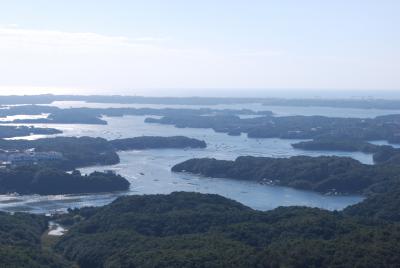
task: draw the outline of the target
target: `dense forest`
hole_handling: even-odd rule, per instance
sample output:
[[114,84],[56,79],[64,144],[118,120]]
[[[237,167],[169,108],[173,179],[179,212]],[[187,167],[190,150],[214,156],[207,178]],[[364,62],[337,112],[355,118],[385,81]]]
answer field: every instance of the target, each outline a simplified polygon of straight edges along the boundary
[[56,169],[38,166],[20,166],[22,167],[0,169],[0,194],[14,193],[23,194],[58,195],[59,194],[70,194],[121,191],[128,190],[130,183],[124,178],[111,172],[105,173],[101,172],[97,172],[87,175],[83,175],[78,171],[74,171],[70,174],[60,170]]
[[[395,267],[400,261],[400,226],[396,217],[387,217],[374,210],[375,206],[368,200],[341,212],[331,212],[318,209],[301,207],[283,207],[267,212],[255,211],[236,202],[216,195],[180,192],[167,195],[133,196],[119,198],[111,204],[101,208],[77,210],[71,210],[69,214],[61,216],[61,221],[71,223],[69,232],[55,245],[55,250],[69,260],[77,262],[81,267]],[[399,194],[386,202],[378,201],[384,196],[378,195],[372,203],[381,203],[381,209],[390,211],[393,207],[398,214]],[[371,210],[367,215],[363,212]]]
[[109,205],[96,208],[70,209],[68,213],[51,216],[52,220],[64,225],[68,229],[67,233],[46,247],[41,236],[46,230],[48,217],[16,213],[15,215],[0,213],[0,256],[5,267],[80,267],[84,268],[111,267],[314,267],[397,267],[400,260],[400,225],[399,220],[400,186],[396,185],[383,193],[372,195],[362,202],[347,208],[343,211],[328,211],[315,208],[299,207],[282,207],[266,212],[253,210],[237,202],[217,195],[208,194],[177,192],[167,195],[152,195],[120,197]]
[[72,267],[70,263],[60,256],[49,251],[43,249],[41,242],[41,235],[47,230],[48,224],[48,220],[45,216],[21,213],[17,213],[13,215],[4,212],[0,212],[0,266],[10,268],[61,268]]
[[321,193],[336,194],[366,194],[380,191],[384,186],[399,180],[400,166],[394,165],[365,165],[351,158],[330,156],[311,157],[307,156],[295,156],[288,158],[277,158],[263,157],[241,156],[234,161],[222,160],[218,160],[210,158],[194,159],[187,160],[172,167],[172,171],[177,172],[188,172],[216,178],[226,178],[257,181],[263,183],[293,187],[293,188],[316,191]]

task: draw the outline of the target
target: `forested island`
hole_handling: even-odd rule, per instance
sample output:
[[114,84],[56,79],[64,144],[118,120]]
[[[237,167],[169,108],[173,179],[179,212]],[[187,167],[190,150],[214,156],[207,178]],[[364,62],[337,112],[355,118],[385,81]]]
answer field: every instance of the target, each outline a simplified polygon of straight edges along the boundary
[[121,191],[129,189],[129,182],[121,176],[108,172],[104,173],[98,172],[83,176],[76,170],[70,174],[65,172],[81,167],[97,165],[110,165],[117,164],[120,160],[117,151],[139,149],[137,150],[160,148],[205,148],[207,144],[203,141],[182,136],[162,137],[143,136],[139,137],[113,140],[109,141],[103,138],[81,137],[60,137],[31,140],[0,140],[1,157],[7,157],[11,161],[0,169],[0,194],[16,193],[21,194],[68,194]]
[[305,150],[319,151],[319,150],[342,151],[354,152],[357,151],[367,153],[372,153],[374,162],[378,164],[400,164],[400,149],[387,145],[377,145],[366,142],[361,140],[347,139],[316,139],[311,141],[305,141],[292,144],[294,148]]
[[130,183],[124,178],[111,172],[95,172],[88,175],[81,175],[79,171],[73,171],[71,174],[57,169],[38,166],[20,166],[22,167],[0,169],[0,194],[16,193],[21,194],[35,194],[46,195],[69,194],[94,193],[120,191],[128,190]]
[[372,192],[380,192],[385,190],[390,185],[398,183],[399,179],[400,166],[394,165],[365,165],[351,158],[344,157],[328,156],[311,157],[307,156],[295,156],[288,158],[277,158],[263,157],[241,156],[234,161],[224,160],[218,160],[210,158],[194,159],[187,160],[172,167],[172,172],[187,172],[215,178],[227,178],[254,181],[267,184],[286,186],[304,190],[310,190],[326,194],[368,194]]
[[[50,124],[54,123],[63,124],[95,124],[104,125],[108,123],[103,116],[114,117],[128,115],[145,116],[162,116],[162,118],[155,118],[149,117],[144,120],[148,123],[156,123],[173,125],[180,128],[186,127],[197,128],[210,128],[218,132],[227,133],[231,135],[239,135],[244,132],[251,138],[273,138],[296,139],[351,139],[364,141],[377,140],[385,140],[392,143],[400,143],[400,115],[386,115],[368,119],[356,118],[342,118],[318,116],[292,116],[276,117],[269,111],[254,111],[245,109],[239,110],[226,109],[222,110],[206,108],[196,109],[177,109],[167,108],[163,109],[143,108],[81,108],[61,109],[56,107],[28,105],[29,106],[15,106],[8,109],[0,109],[3,116],[24,114],[33,115],[48,113],[47,118],[25,119],[16,119],[9,121],[3,121],[4,124],[11,123],[29,124],[42,123]],[[240,115],[251,115],[257,117],[251,118],[241,118]]]
[[49,135],[58,134],[62,133],[62,131],[52,128],[39,128],[31,126],[32,127],[26,126],[8,126],[0,125],[0,139],[19,137],[34,135]]
[[268,115],[272,115],[272,112],[268,111],[261,111],[257,112],[247,109],[242,109],[238,110],[232,109],[212,109],[208,108],[192,109],[164,108],[165,109],[145,108],[72,108],[62,109],[57,107],[40,105],[24,105],[20,106],[13,106],[6,109],[0,109],[0,117],[19,115],[40,115],[47,114],[46,118],[23,119],[3,120],[2,124],[83,124],[106,125],[107,121],[103,119],[104,116],[113,117],[120,117],[129,115],[138,116],[148,115],[157,116],[173,116],[182,114],[189,115]]
[[46,138],[34,140],[0,140],[0,149],[8,151],[11,150],[18,150],[22,152],[26,150],[33,149],[37,152],[56,152],[61,154],[62,158],[41,161],[40,164],[65,170],[71,170],[80,167],[95,165],[110,165],[119,163],[119,157],[115,150],[107,140],[102,138],[82,137],[57,137],[53,138]]
[[206,148],[206,142],[202,140],[195,139],[182,136],[159,137],[155,136],[144,136],[140,137],[130,138],[111,140],[110,143],[117,151],[133,150],[152,149],[185,148]]
[[354,152],[358,151],[366,153],[375,153],[382,148],[388,148],[392,146],[381,146],[372,144],[365,141],[353,139],[315,139],[310,141],[304,141],[292,144],[292,147],[304,150],[321,151],[319,150],[340,151]]
[[153,195],[120,197],[111,204],[97,208],[70,209],[68,214],[57,215],[51,218],[69,229],[66,234],[44,247],[41,237],[50,218],[19,213],[14,215],[0,213],[0,253],[3,265],[7,267],[70,267],[76,264],[83,268],[94,267],[291,267],[396,267],[400,261],[400,249],[398,245],[400,238],[399,212],[400,196],[400,188],[392,188],[387,192],[371,196],[361,203],[339,212],[303,207],[282,207],[266,212],[253,210],[237,202],[217,195],[207,194],[178,192],[167,195]]
[[342,118],[319,116],[287,116],[277,117],[270,115],[251,118],[241,118],[236,115],[193,115],[181,114],[172,116],[165,116],[161,118],[146,118],[145,122],[173,125],[180,128],[188,127],[193,128],[210,128],[217,132],[241,134],[246,133],[249,138],[271,138],[294,139],[324,139],[328,138],[341,139],[355,139],[364,141],[375,140],[385,140],[392,143],[400,143],[400,115],[393,115],[379,116],[371,119],[353,118]]
[[30,159],[30,153],[23,151],[34,149],[34,152],[55,152],[60,154],[59,158],[44,159],[40,161],[40,164],[65,170],[71,170],[76,168],[97,165],[109,165],[118,164],[120,160],[117,151],[130,150],[136,150],[162,148],[206,148],[206,143],[201,140],[180,136],[161,137],[155,136],[144,136],[124,139],[108,140],[101,138],[87,137],[62,137],[46,138],[34,140],[8,140],[0,139],[0,149],[5,151],[14,150],[20,151]]

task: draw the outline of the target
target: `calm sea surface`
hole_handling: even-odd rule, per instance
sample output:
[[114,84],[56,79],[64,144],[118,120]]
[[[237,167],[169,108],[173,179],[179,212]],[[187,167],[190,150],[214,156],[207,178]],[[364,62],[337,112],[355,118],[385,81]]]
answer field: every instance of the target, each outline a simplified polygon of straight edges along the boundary
[[[106,204],[114,200],[117,196],[129,194],[146,194],[169,193],[175,191],[193,191],[205,193],[215,193],[238,201],[253,208],[261,210],[268,210],[280,206],[298,205],[324,208],[332,210],[340,209],[363,200],[361,196],[327,196],[305,191],[297,190],[285,187],[262,185],[258,183],[216,178],[206,178],[194,175],[173,173],[169,170],[175,164],[194,157],[213,157],[219,159],[234,159],[239,156],[244,155],[280,157],[287,157],[297,155],[317,156],[322,155],[333,155],[351,157],[367,164],[372,164],[372,155],[356,152],[318,151],[303,151],[292,148],[291,144],[300,140],[264,139],[248,139],[245,135],[239,136],[231,136],[208,129],[176,128],[172,126],[144,123],[144,116],[127,116],[113,118],[105,117],[109,124],[104,126],[82,125],[53,125],[38,124],[37,126],[54,127],[64,131],[63,136],[82,136],[103,137],[109,139],[132,137],[144,135],[154,135],[163,136],[182,135],[205,140],[209,146],[205,149],[162,149],[120,152],[121,163],[110,166],[100,166],[81,168],[82,172],[87,173],[97,170],[114,170],[128,179],[131,183],[131,188],[128,192],[80,195],[37,196],[0,195],[0,209],[8,211],[26,211],[40,213],[63,211],[70,207],[97,206]],[[257,110],[272,110],[277,116],[298,114],[303,115],[320,115],[344,117],[350,116],[367,118],[379,115],[396,113],[396,111],[351,109],[343,109],[312,107],[267,107],[256,104],[248,105],[220,105],[208,107],[222,109],[238,109],[245,108]],[[157,108],[172,107],[167,105],[134,105],[100,104],[76,102],[59,102],[52,104],[63,108],[74,107],[150,107]],[[176,108],[201,108],[198,106],[172,105]],[[46,136],[39,135],[29,137],[30,139],[41,138]],[[383,144],[380,140],[377,144]]]

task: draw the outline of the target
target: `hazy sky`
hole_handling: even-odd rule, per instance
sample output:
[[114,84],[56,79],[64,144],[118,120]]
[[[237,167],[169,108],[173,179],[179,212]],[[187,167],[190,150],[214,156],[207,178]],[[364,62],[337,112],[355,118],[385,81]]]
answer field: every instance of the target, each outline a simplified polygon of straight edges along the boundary
[[400,89],[400,0],[376,0],[235,0],[149,0],[143,1],[125,0],[0,0],[0,94],[53,92],[62,93],[154,93],[155,87],[168,96],[169,88],[231,88],[352,89]]

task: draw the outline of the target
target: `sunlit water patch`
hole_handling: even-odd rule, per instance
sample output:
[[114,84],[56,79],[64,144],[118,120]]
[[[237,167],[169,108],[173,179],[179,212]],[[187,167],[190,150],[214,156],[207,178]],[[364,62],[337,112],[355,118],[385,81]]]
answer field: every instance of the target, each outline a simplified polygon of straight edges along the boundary
[[21,120],[33,119],[38,119],[47,118],[49,114],[48,114],[42,113],[44,114],[34,115],[22,115],[24,114],[18,115],[12,115],[4,117],[0,117],[0,122],[8,121]]

